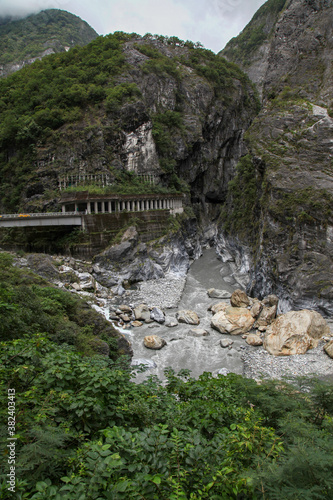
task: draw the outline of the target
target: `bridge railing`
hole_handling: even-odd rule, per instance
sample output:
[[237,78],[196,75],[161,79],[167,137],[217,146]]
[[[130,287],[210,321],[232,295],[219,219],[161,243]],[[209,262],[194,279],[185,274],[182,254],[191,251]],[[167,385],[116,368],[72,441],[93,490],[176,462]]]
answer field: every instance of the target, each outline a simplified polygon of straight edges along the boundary
[[55,217],[76,216],[80,216],[85,214],[85,212],[56,212],[50,213],[52,212],[48,213],[32,213],[26,214],[28,213],[12,214],[0,214],[0,220],[4,218],[26,218],[39,217],[37,218],[44,217]]

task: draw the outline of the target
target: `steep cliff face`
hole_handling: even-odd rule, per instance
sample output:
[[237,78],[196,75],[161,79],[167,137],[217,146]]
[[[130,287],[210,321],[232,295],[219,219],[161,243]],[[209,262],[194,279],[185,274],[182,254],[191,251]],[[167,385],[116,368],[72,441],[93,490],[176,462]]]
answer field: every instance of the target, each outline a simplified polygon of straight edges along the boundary
[[99,35],[87,23],[76,16],[67,12],[56,9],[49,9],[22,19],[0,18],[0,77],[5,77],[21,69],[27,64],[31,64],[37,60],[51,54],[67,51],[76,45],[86,45]]
[[[333,242],[332,238],[333,230],[333,115],[332,111],[333,95],[333,1],[294,0],[287,3],[279,13],[271,35],[256,52],[258,56],[262,47],[265,53],[258,76],[262,84],[263,108],[247,133],[248,156],[243,159],[238,169],[237,182],[247,190],[247,204],[253,203],[255,217],[247,217],[239,208],[240,194],[235,183],[231,188],[226,220],[232,229],[246,240],[251,242],[256,266],[251,285],[253,293],[265,293],[269,290],[279,291],[292,306],[299,308],[311,306],[327,313],[333,313]],[[255,58],[246,69],[250,75],[257,66]]]
[[230,40],[226,46],[220,53],[225,58],[238,64],[248,75],[252,81],[256,83],[259,93],[262,94],[263,87],[269,61],[269,56],[272,39],[274,36],[276,25],[282,12],[290,2],[290,0],[268,0],[255,14],[250,22],[244,29],[240,35]]
[[[136,35],[115,34],[97,40],[83,49],[74,49],[63,55],[61,60],[51,59],[29,69],[29,79],[34,81],[39,94],[28,98],[38,100],[44,91],[56,109],[49,114],[48,102],[25,111],[24,138],[22,143],[22,130],[13,131],[3,126],[2,142],[4,151],[2,169],[6,174],[6,185],[2,182],[2,209],[44,210],[55,206],[59,194],[57,190],[59,181],[69,175],[107,174],[114,184],[125,174],[151,175],[167,186],[181,190],[188,189],[193,201],[204,207],[225,200],[229,180],[233,177],[238,159],[244,151],[242,137],[258,110],[258,101],[252,85],[246,76],[234,65],[199,47],[173,39],[149,36],[142,38]],[[10,106],[16,106],[10,95],[10,86],[6,86],[4,93],[9,104],[5,111],[8,121],[12,119]],[[67,69],[71,88],[55,87],[58,78],[61,83]],[[22,102],[27,89],[24,85],[20,93]],[[87,72],[94,75],[86,82]],[[16,83],[23,84],[18,73]],[[49,81],[55,86],[54,90],[50,90]],[[18,176],[22,186],[16,185]]]

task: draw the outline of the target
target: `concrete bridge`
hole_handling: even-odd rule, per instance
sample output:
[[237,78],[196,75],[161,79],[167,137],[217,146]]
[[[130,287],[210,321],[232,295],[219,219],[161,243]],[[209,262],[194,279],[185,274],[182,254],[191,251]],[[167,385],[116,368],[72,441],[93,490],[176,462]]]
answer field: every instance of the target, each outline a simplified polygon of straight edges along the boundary
[[145,212],[166,211],[170,214],[175,215],[183,212],[182,200],[184,195],[167,194],[127,195],[91,195],[87,192],[75,192],[73,193],[65,193],[61,198],[62,211],[51,213],[36,213],[4,214],[0,215],[0,227],[35,227],[41,226],[81,226],[83,230],[86,230],[88,225],[91,225],[91,217],[103,215],[115,216],[127,212],[134,212],[139,215]]
[[0,227],[33,227],[40,226],[38,227],[47,226],[83,226],[82,216],[85,213],[71,212],[63,213],[57,212],[55,213],[41,213],[19,214],[4,214],[0,215]]
[[100,195],[90,194],[86,191],[72,192],[64,193],[61,198],[62,211],[64,214],[68,212],[83,212],[87,214],[116,213],[125,211],[130,212],[139,212],[153,210],[169,210],[172,215],[183,212],[183,195],[171,193],[155,194],[119,195],[115,194],[108,194]]

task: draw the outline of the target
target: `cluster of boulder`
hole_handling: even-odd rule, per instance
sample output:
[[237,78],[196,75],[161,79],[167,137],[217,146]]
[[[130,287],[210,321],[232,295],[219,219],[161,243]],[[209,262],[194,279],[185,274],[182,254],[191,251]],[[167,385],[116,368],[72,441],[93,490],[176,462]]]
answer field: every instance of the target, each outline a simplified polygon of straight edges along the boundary
[[255,298],[249,298],[243,290],[235,290],[230,298],[230,305],[224,301],[209,307],[213,314],[211,326],[222,334],[243,335],[249,345],[257,346],[262,345],[271,354],[277,356],[304,354],[307,350],[317,346],[320,339],[324,338],[329,343],[325,346],[325,350],[332,358],[333,352],[333,340],[329,339],[331,335],[330,329],[325,320],[318,312],[310,310],[290,311],[277,317],[278,297],[270,294],[261,301]]
[[[118,326],[126,326],[139,327],[145,324],[149,324],[150,329],[162,324],[165,326],[170,328],[175,327],[180,323],[184,323],[190,325],[199,325],[200,321],[199,317],[194,311],[186,310],[181,310],[177,312],[175,318],[166,316],[161,308],[157,307],[150,307],[145,304],[141,304],[135,307],[131,307],[124,304],[110,310],[110,319],[116,322]],[[144,345],[148,348],[157,350],[160,349],[166,345],[166,340],[156,335],[149,335],[144,338]],[[189,335],[196,336],[204,336],[209,334],[206,330],[194,328],[188,332]]]
[[[212,298],[223,298],[222,301],[211,305],[208,309],[212,312],[211,327],[222,334],[239,335],[251,346],[263,346],[271,354],[277,356],[284,356],[298,354],[305,354],[307,350],[317,346],[320,339],[326,340],[325,350],[329,356],[333,358],[333,344],[330,329],[325,320],[318,312],[310,310],[293,311],[277,316],[279,298],[275,295],[268,295],[262,300],[248,297],[244,291],[237,289],[231,295],[227,292],[210,289],[207,294]],[[143,303],[133,308],[124,304],[110,310],[110,319],[117,322],[118,326],[126,326],[139,327],[146,323],[151,328],[161,325],[168,327],[176,327],[180,322],[195,327],[200,324],[200,317],[192,310],[181,310],[176,313],[175,318],[166,316],[160,307],[151,307]],[[144,338],[144,345],[151,349],[160,349],[166,345],[166,340],[156,335],[149,335]],[[186,334],[196,337],[203,337],[210,334],[207,330],[200,328],[192,328]],[[225,338],[221,340],[221,347],[231,347],[233,341]],[[226,300],[227,293],[231,301]]]

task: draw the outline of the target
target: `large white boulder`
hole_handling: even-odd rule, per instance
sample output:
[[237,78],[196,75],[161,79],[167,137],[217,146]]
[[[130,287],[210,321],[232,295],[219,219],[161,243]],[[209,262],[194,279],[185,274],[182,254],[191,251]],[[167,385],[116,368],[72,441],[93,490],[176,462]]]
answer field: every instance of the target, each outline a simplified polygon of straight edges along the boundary
[[246,333],[251,329],[253,325],[255,320],[248,309],[244,308],[236,307],[228,307],[223,311],[221,311],[214,315],[211,321],[211,326],[215,329],[222,333],[228,333],[234,335],[238,335]]
[[304,309],[300,311],[291,311],[278,317],[267,329],[264,341],[264,348],[271,354],[277,356],[282,356],[298,354],[305,354],[307,350],[317,346],[320,338],[325,335],[329,334],[330,330],[325,320],[318,312]]

